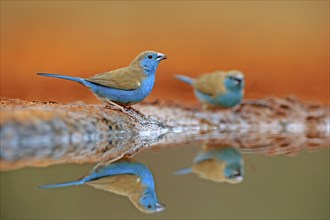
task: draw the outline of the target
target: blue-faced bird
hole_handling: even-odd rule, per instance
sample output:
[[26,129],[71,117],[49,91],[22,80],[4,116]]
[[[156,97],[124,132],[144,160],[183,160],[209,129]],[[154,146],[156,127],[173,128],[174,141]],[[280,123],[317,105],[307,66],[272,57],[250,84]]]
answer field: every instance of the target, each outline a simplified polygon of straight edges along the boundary
[[199,101],[203,104],[203,108],[211,107],[215,107],[230,108],[239,105],[244,95],[244,76],[242,72],[235,70],[231,70],[229,71],[218,71],[208,74],[204,74],[199,77],[195,79],[186,76],[180,75],[176,75],[176,78],[192,86],[195,94]]
[[145,213],[156,213],[164,210],[165,206],[158,202],[158,199],[155,190],[155,185],[152,173],[145,165],[132,159],[126,159],[126,158],[117,161],[106,166],[94,169],[86,176],[76,181],[50,185],[39,186],[38,188],[43,188],[45,189],[86,184],[95,187],[96,189],[100,189],[128,197],[138,210]]
[[198,176],[202,178],[217,182],[225,182],[233,184],[239,183],[243,181],[244,175],[244,161],[242,156],[240,152],[236,148],[232,147],[208,147],[204,146],[204,150],[203,150],[197,154],[193,161],[193,165],[189,168],[179,170],[174,173],[177,175],[181,175],[190,173],[194,173]]
[[108,72],[103,73],[87,78],[74,77],[47,73],[37,73],[38,75],[63,79],[77,82],[90,89],[98,99],[115,106],[120,109],[123,110],[122,106],[127,106],[135,104],[146,98],[153,88],[155,81],[155,76],[158,65],[161,61],[168,57],[164,54],[152,51],[144,51],[137,56],[130,64],[129,66]]

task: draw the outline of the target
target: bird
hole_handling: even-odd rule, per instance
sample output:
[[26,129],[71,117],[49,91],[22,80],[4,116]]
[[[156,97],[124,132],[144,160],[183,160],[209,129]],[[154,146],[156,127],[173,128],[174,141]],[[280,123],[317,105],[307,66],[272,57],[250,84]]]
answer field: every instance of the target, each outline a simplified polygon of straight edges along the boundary
[[39,186],[38,188],[46,189],[70,186],[74,186],[86,184],[92,186],[97,189],[108,191],[117,194],[128,197],[137,209],[145,213],[155,213],[163,211],[165,209],[165,205],[159,203],[156,193],[154,179],[152,174],[148,167],[141,163],[135,160],[127,158],[125,158],[109,164],[105,166],[94,169],[87,175],[79,180],[57,184]]
[[244,160],[241,154],[235,147],[223,146],[204,146],[204,149],[198,153],[195,157],[193,161],[193,165],[189,168],[179,170],[174,173],[177,175],[182,175],[191,173],[195,173],[200,177],[206,179],[216,182],[225,182],[233,184],[239,183],[243,181],[244,177]]
[[176,78],[192,86],[196,97],[201,102],[204,109],[212,107],[230,108],[236,106],[241,102],[244,95],[244,76],[242,72],[237,70],[232,70],[228,71],[217,71],[210,73],[203,74],[195,79],[182,75],[176,75]]
[[111,71],[98,74],[88,78],[83,78],[47,73],[37,73],[37,75],[43,76],[63,79],[77,82],[90,89],[96,97],[102,101],[118,108],[123,111],[129,106],[140,102],[148,96],[154,86],[157,67],[162,60],[167,59],[167,55],[153,51],[145,51],[141,53],[131,62],[129,66]]

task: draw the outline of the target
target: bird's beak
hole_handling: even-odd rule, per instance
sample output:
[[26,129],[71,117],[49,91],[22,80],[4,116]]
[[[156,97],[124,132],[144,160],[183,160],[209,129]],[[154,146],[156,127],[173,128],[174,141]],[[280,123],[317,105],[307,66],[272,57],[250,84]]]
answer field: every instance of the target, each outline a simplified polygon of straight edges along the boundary
[[241,84],[242,80],[242,79],[235,78],[237,79],[234,80],[238,83],[236,84]]
[[163,204],[161,204],[157,202],[156,205],[156,212],[160,212],[164,210],[165,210],[165,205]]
[[167,59],[167,55],[161,53],[157,53],[157,55],[156,60],[159,61],[166,59]]
[[235,78],[235,82],[236,80],[237,84],[241,84],[244,80],[244,76],[242,75],[236,75]]
[[233,177],[228,179],[228,182],[234,184],[236,184],[242,182],[244,178],[240,170],[236,170],[238,171],[233,175]]
[[243,176],[240,176],[236,177],[232,179],[229,179],[226,181],[232,184],[236,184],[241,183],[244,179],[244,177]]

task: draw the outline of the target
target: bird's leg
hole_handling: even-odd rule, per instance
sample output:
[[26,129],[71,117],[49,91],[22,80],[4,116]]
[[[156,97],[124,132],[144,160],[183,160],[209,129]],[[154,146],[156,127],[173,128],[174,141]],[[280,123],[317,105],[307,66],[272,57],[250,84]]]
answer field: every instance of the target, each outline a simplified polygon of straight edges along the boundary
[[114,162],[122,159],[122,157],[123,159],[125,155],[120,155],[114,158],[109,159],[105,157],[93,167],[92,171],[95,172],[97,172],[104,167],[109,165],[110,164]]
[[202,103],[202,111],[207,111],[209,108],[207,104],[206,103]]
[[242,103],[241,103],[237,105],[233,107],[232,107],[231,111],[235,113],[238,113],[242,106]]
[[119,105],[116,103],[109,100],[106,100],[107,103],[111,106],[111,105],[115,107],[124,113],[126,113],[125,108],[124,107]]
[[216,107],[209,104],[205,102],[203,102],[202,101],[201,106],[202,111],[212,111],[212,110],[220,108],[221,107]]

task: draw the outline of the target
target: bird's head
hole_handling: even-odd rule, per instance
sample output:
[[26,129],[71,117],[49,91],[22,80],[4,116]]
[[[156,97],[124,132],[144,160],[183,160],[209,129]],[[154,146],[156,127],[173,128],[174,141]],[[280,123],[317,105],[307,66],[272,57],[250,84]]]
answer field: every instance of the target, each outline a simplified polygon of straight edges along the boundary
[[140,54],[132,61],[131,66],[138,67],[142,68],[147,75],[150,75],[155,73],[159,63],[162,60],[167,59],[167,56],[164,54],[158,52],[152,51],[145,51]]
[[244,174],[244,162],[242,157],[240,153],[236,148],[232,147],[207,146],[205,145],[207,148],[203,151],[197,154],[194,160],[194,163],[192,167],[192,171],[202,178],[221,183],[225,182],[233,184],[243,182]]
[[226,181],[227,182],[232,184],[236,184],[242,182],[244,178],[243,172],[241,168],[236,168],[226,167],[224,173]]
[[224,85],[225,83],[226,89],[227,89],[231,91],[239,91],[244,89],[244,76],[242,72],[236,70],[232,70],[227,72],[224,81]]
[[162,204],[158,202],[158,198],[157,198],[155,190],[149,187],[148,187],[144,189],[143,193],[139,196],[138,201],[134,202],[132,201],[136,206],[139,210],[145,213],[155,213],[163,211],[165,209],[165,205]]
[[244,160],[241,154],[236,148],[232,147],[227,147],[229,148],[225,148],[219,153],[222,160],[225,160],[226,164],[224,171],[224,176],[226,180],[226,182],[230,183],[235,184],[242,182],[244,178]]

